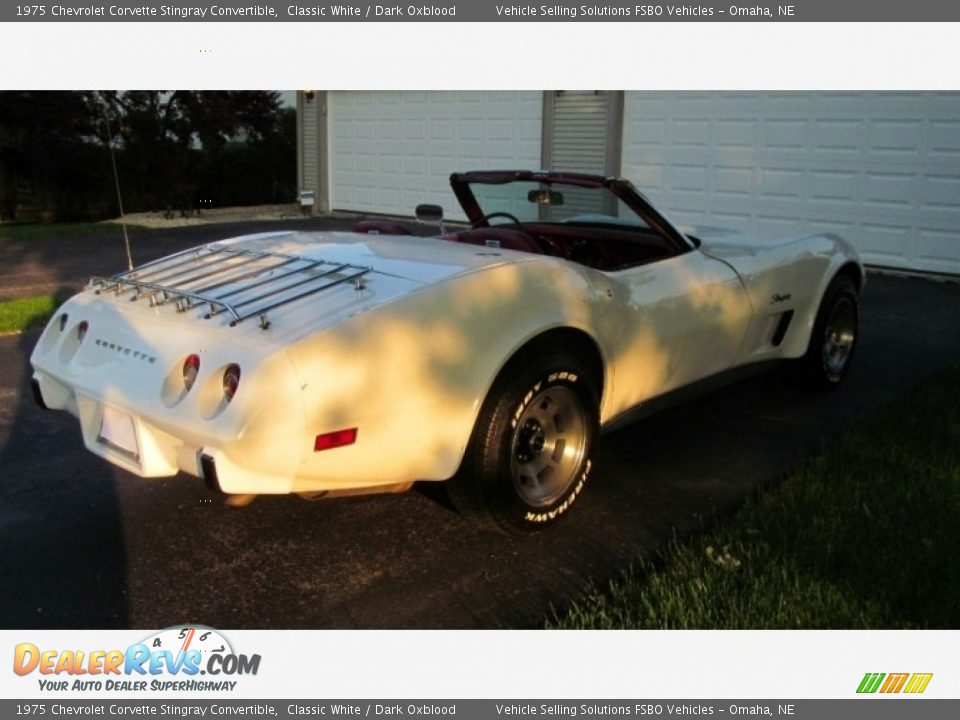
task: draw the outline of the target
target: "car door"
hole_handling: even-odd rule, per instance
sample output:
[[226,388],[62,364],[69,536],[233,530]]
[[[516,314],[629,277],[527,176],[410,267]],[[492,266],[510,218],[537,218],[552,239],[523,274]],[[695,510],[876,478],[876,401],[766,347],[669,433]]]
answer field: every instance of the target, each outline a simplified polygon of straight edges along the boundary
[[593,282],[599,297],[600,316],[596,321],[601,330],[612,370],[604,400],[603,417],[608,419],[648,400],[728,369],[735,363],[751,317],[751,307],[743,283],[730,266],[693,250],[663,260],[614,272],[593,274]]

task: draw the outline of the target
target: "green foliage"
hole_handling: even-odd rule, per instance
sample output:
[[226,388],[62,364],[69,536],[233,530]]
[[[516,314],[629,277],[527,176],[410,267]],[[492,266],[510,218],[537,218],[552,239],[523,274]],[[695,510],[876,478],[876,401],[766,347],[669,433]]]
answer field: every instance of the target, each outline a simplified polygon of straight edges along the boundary
[[47,295],[0,302],[0,335],[43,328],[61,302],[52,295]]
[[280,108],[279,93],[264,91],[131,91],[123,92],[0,92],[0,218],[21,220],[96,219],[119,215],[107,137],[112,137],[126,211],[167,210],[184,213],[223,205],[293,202],[296,190],[295,110]]
[[45,218],[52,209],[64,217],[84,215],[89,209],[92,214],[107,212],[111,208],[108,159],[97,135],[96,97],[94,93],[65,91],[7,91],[0,93],[0,218],[26,217],[30,219]]
[[955,553],[960,544],[960,368],[954,368],[842,436],[824,451],[742,508],[734,518],[705,534],[674,545],[655,562],[641,560],[605,591],[593,591],[549,625],[562,628],[634,628],[735,629],[768,628],[954,628],[960,623],[960,562]]

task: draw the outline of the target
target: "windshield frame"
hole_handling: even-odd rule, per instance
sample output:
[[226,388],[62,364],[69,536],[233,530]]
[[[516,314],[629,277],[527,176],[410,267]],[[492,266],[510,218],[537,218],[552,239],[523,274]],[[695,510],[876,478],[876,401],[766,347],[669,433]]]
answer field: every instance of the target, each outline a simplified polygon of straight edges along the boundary
[[[450,179],[451,187],[471,225],[485,226],[485,214],[471,188],[471,184],[500,185],[515,182],[535,182],[551,186],[568,186],[584,188],[605,188],[644,221],[650,229],[665,238],[678,254],[692,250],[697,247],[664,216],[627,180],[620,178],[569,172],[543,171],[490,170],[451,174]],[[498,211],[494,207],[491,212]]]

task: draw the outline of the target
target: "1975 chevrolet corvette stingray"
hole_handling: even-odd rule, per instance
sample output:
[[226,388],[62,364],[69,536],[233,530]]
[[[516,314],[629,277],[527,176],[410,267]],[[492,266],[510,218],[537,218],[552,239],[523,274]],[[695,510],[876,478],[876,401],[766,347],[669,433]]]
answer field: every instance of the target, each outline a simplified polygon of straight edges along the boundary
[[467,228],[444,227],[439,206],[418,206],[418,219],[440,224],[440,238],[417,238],[395,222],[360,222],[353,232],[277,232],[229,239],[182,252],[111,277],[96,277],[54,315],[32,354],[36,398],[48,408],[66,410],[78,417],[87,449],[142,477],[169,476],[183,470],[230,494],[291,493],[324,496],[405,490],[416,480],[447,481],[452,500],[464,513],[509,532],[531,531],[563,515],[582,494],[591,470],[590,452],[599,431],[617,426],[673,391],[765,361],[791,359],[805,383],[822,389],[838,385],[848,369],[857,336],[858,294],[865,277],[855,249],[837,236],[821,234],[771,241],[706,227],[681,232],[626,180],[561,172],[485,171],[451,175],[451,186],[470,224]]

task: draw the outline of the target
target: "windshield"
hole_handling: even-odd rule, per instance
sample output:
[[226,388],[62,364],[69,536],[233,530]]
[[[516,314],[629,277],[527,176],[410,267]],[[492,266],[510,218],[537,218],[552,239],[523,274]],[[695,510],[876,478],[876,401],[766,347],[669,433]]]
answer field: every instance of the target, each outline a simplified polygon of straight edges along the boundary
[[649,226],[640,216],[605,187],[585,187],[554,182],[548,183],[537,181],[519,180],[502,184],[470,183],[470,188],[482,212],[486,216],[496,213],[507,213],[489,218],[489,224],[493,225],[513,223],[513,218],[520,222],[560,223],[570,225],[611,226],[622,229],[648,230]]

